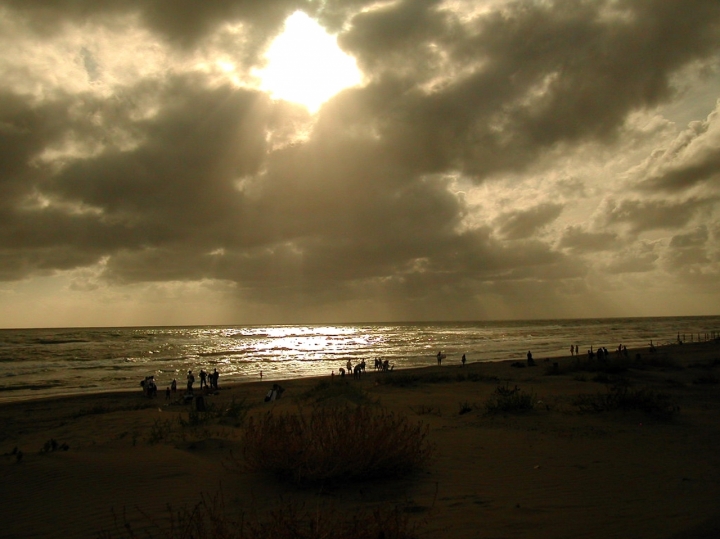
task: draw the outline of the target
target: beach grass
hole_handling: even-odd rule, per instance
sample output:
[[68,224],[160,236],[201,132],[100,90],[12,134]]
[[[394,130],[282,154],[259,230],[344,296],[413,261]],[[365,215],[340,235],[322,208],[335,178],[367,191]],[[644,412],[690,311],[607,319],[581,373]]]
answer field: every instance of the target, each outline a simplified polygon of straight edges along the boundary
[[251,470],[271,474],[298,484],[310,484],[364,481],[372,479],[402,477],[421,467],[431,457],[432,447],[428,439],[428,427],[420,423],[413,423],[405,417],[377,406],[352,406],[336,404],[292,412],[278,413],[268,412],[259,417],[250,418],[245,430],[243,441],[244,464]]
[[399,507],[386,508],[378,506],[349,514],[329,504],[309,507],[301,503],[287,503],[282,499],[278,501],[273,509],[247,511],[236,517],[227,507],[220,492],[213,495],[203,495],[198,503],[175,510],[168,509],[167,514],[160,518],[138,511],[140,516],[132,524],[127,514],[116,515],[112,528],[99,531],[97,539],[379,539],[418,539],[422,521],[413,520]]

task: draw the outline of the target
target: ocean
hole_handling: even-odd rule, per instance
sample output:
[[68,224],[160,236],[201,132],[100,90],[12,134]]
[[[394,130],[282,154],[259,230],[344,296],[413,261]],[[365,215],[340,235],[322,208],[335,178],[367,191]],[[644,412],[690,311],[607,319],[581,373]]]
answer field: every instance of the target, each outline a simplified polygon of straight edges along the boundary
[[536,360],[569,355],[570,345],[577,345],[583,354],[592,346],[614,350],[621,344],[630,348],[675,343],[679,337],[689,342],[720,334],[720,316],[684,317],[418,323],[242,326],[87,328],[50,329],[0,329],[0,401],[104,391],[140,390],[140,380],[153,374],[161,391],[175,378],[182,389],[189,368],[196,374],[202,369],[220,372],[220,383],[254,381],[271,380],[335,374],[350,361],[353,365],[364,359],[371,367],[375,357],[386,359],[397,369],[435,365],[438,350],[447,355],[442,365],[459,365],[463,353],[469,362],[523,359],[530,350]]

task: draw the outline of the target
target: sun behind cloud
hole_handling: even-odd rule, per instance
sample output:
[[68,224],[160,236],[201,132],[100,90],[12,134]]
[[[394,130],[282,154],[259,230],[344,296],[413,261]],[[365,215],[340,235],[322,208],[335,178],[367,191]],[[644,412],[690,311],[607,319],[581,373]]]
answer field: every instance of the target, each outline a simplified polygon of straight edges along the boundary
[[266,54],[267,66],[253,73],[261,80],[260,88],[270,93],[273,98],[286,100],[304,105],[312,113],[316,112],[324,102],[343,89],[360,84],[363,79],[354,59],[339,48],[335,37],[330,35],[316,22],[303,12],[297,11],[285,20],[285,31],[273,41]]

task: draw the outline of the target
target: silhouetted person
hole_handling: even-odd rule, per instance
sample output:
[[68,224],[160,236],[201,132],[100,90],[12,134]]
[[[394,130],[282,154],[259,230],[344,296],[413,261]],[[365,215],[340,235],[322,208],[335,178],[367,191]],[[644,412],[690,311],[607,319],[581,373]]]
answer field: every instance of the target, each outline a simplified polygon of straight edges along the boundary
[[463,368],[464,367],[466,363],[466,356],[467,355],[463,354],[461,360]]

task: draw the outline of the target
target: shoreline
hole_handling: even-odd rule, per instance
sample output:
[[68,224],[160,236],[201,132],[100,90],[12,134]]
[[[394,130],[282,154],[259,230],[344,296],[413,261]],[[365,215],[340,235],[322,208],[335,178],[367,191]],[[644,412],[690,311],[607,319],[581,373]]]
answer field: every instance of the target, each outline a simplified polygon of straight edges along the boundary
[[[651,339],[658,346],[675,343],[678,334],[693,338],[716,334],[720,316],[698,317],[587,319],[547,321],[468,323],[458,322],[435,326],[424,324],[365,328],[350,324],[348,328],[293,326],[252,330],[238,326],[227,329],[197,328],[187,330],[139,328],[135,330],[33,330],[6,334],[3,343],[4,360],[0,365],[0,400],[4,402],[49,397],[134,389],[145,376],[154,375],[161,391],[176,377],[184,385],[185,372],[218,367],[224,382],[247,383],[263,372],[266,380],[285,380],[296,377],[326,375],[342,366],[349,359],[355,364],[363,358],[371,364],[377,355],[387,359],[399,369],[433,365],[439,348],[454,361],[464,352],[470,361],[489,362],[524,359],[529,346],[536,358],[567,356],[570,343],[581,346],[583,353],[593,344],[616,348],[618,341],[633,349],[646,347]],[[308,336],[312,338],[308,346],[294,339]]]
[[[79,391],[42,396],[27,395],[15,398],[4,398],[0,392],[0,406],[16,403],[35,401],[46,401],[79,398],[90,398],[101,395],[142,396],[142,391],[128,388],[122,389]],[[274,377],[249,379],[245,381],[233,380],[222,385],[221,390],[225,388],[233,388],[256,384],[289,383],[296,381],[310,382],[331,379],[331,374],[279,378]],[[396,373],[411,374],[415,372],[423,372],[427,369],[439,369],[457,367],[462,368],[459,358],[448,361],[445,357],[443,365],[439,367],[433,363],[423,366],[401,367],[391,372]],[[679,351],[686,347],[701,347],[711,343],[720,343],[720,339],[679,344],[675,343],[655,344],[656,351],[665,352],[671,351],[677,347]],[[481,365],[510,365],[514,363],[525,361],[524,354],[519,353],[518,358],[508,359],[491,359],[479,361],[468,361],[465,368]],[[564,362],[587,358],[587,353],[582,352],[578,355],[560,355],[535,358],[538,365],[553,361]],[[642,355],[650,353],[650,346],[627,349],[630,361],[638,352]],[[158,386],[158,398],[164,397],[164,389]],[[372,369],[367,369],[367,374],[377,374],[384,375],[384,373],[377,373]],[[610,351],[609,355],[612,360],[617,357],[615,351]],[[178,384],[177,394],[182,394],[182,384]]]
[[[454,539],[550,537],[560,539],[622,537],[652,537],[660,539],[697,539],[720,535],[720,451],[720,342],[662,346],[652,355],[646,347],[629,350],[630,360],[639,352],[642,360],[623,373],[576,370],[574,362],[587,360],[586,355],[536,358],[536,367],[513,368],[514,360],[433,365],[384,373],[367,372],[360,380],[333,378],[337,390],[347,386],[350,396],[425,425],[435,452],[426,467],[409,477],[314,489],[300,488],[261,473],[248,471],[242,466],[244,420],[226,415],[208,422],[192,423],[193,406],[167,401],[162,393],[152,400],[133,390],[0,402],[0,448],[2,537],[84,537],[115,529],[114,537],[128,537],[121,527],[124,517],[142,537],[150,515],[158,522],[166,522],[168,508],[194,507],[201,499],[221,494],[231,515],[259,516],[289,503],[321,508],[331,506],[343,514],[394,507],[418,524],[418,539],[428,539],[443,534]],[[220,384],[219,394],[208,396],[204,403],[223,413],[244,405],[249,417],[259,418],[268,413],[289,414],[316,406],[315,395],[332,387],[330,376]],[[666,405],[659,415],[639,408],[598,410],[578,407],[578,401],[604,405],[614,383],[627,389],[629,395]],[[487,413],[485,405],[502,385],[532,396],[533,409],[525,413]],[[286,391],[276,402],[263,402],[272,383],[280,383]]]

